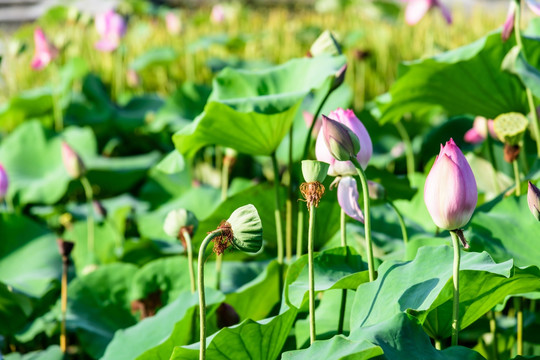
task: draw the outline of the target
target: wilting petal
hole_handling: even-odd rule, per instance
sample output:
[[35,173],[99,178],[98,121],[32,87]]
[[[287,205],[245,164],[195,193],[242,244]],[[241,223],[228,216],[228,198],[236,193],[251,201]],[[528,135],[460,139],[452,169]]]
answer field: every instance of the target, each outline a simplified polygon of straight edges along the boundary
[[526,1],[528,6],[536,15],[540,16],[540,1],[536,0],[528,0]]
[[503,26],[503,27],[501,35],[503,41],[507,41],[510,37],[512,33],[514,26],[514,18],[516,9],[516,5],[514,1],[511,1],[510,4],[508,12],[507,17]]
[[348,176],[343,178],[342,178],[338,186],[337,195],[340,206],[347,215],[352,218],[363,223],[364,223],[364,217],[362,212],[358,204],[359,195],[356,182],[354,178]]
[[432,4],[431,0],[409,0],[406,8],[405,17],[407,24],[411,25],[415,25],[420,21],[430,8]]

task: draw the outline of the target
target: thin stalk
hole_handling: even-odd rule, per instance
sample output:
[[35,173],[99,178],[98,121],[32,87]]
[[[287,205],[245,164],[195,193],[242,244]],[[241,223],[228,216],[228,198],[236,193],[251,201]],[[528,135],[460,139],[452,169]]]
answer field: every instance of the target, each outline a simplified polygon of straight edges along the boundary
[[84,190],[88,206],[87,225],[87,247],[89,254],[91,254],[93,259],[94,253],[94,223],[93,200],[93,192],[92,187],[89,181],[86,176],[82,176],[80,180]]
[[[540,158],[540,128],[539,121],[534,102],[534,98],[532,93],[530,89],[525,85],[526,94],[529,108],[532,118],[532,126],[535,138],[537,150],[537,154]],[[514,16],[514,20],[515,26],[514,26],[516,42],[523,55],[525,59],[527,58],[525,50],[523,44],[520,26],[521,22],[521,0],[515,0],[516,8]]]
[[523,355],[523,301],[521,297],[517,297],[514,301],[514,305],[516,308],[517,330],[517,355]]
[[398,208],[395,205],[391,200],[388,200],[388,204],[393,208],[398,218],[400,225],[403,239],[405,246],[408,242],[408,235],[406,226],[402,215]]
[[304,143],[304,147],[302,159],[307,159],[308,154],[310,145],[311,143],[311,139],[312,133],[323,106],[332,92],[333,91],[328,91],[328,92],[323,99],[316,111],[314,115],[313,120],[306,136],[306,139]]
[[460,242],[458,236],[454,231],[450,231],[452,239],[454,251],[453,272],[453,306],[452,329],[452,340],[451,345],[454,346],[458,345],[459,319],[459,278],[460,256]]
[[[231,163],[229,159],[223,159],[222,163],[221,182],[221,201],[223,202],[227,199],[228,195],[229,178],[230,172],[230,167]],[[215,288],[219,290],[220,289],[223,258],[224,254],[219,254],[221,255],[216,255],[216,279]],[[222,157],[220,155],[216,157]]]
[[66,323],[67,301],[67,288],[68,284],[67,280],[68,264],[68,258],[63,256],[62,266],[61,289],[61,323],[60,344],[61,352],[65,353],[67,348]]
[[496,193],[500,193],[501,191],[497,175],[498,173],[498,169],[494,153],[493,145],[493,141],[490,135],[489,128],[487,120],[485,125],[486,131],[486,144],[488,156],[488,158],[492,166],[493,172],[494,172],[493,177],[494,184]]
[[287,185],[286,213],[285,245],[286,247],[286,258],[288,263],[290,263],[292,259],[292,242],[293,208],[293,176],[292,172],[293,164],[293,126],[291,126],[289,133],[288,163],[288,167],[289,181]]
[[[343,333],[345,313],[346,312],[347,290],[342,288],[342,295],[340,307],[340,312],[338,324],[338,328],[337,333],[342,334]],[[342,208],[340,214],[340,223],[341,245],[342,247],[346,248],[347,244],[346,235],[346,215]]]
[[355,166],[361,182],[363,194],[364,208],[364,217],[365,237],[367,249],[367,257],[368,263],[369,277],[370,281],[374,281],[375,279],[374,263],[373,252],[373,248],[371,234],[371,225],[370,206],[370,202],[368,186],[367,179],[363,170],[360,164],[354,155],[351,160]]
[[302,254],[303,248],[303,238],[304,216],[304,211],[303,206],[299,206],[298,208],[298,212],[297,233],[297,244],[296,255],[298,259]]
[[513,167],[515,179],[516,187],[516,196],[520,196],[521,195],[520,176],[518,162],[516,158],[512,163],[513,163]]
[[276,223],[277,243],[277,260],[279,264],[283,264],[284,249],[283,248],[283,234],[281,214],[280,205],[280,180],[277,159],[275,153],[272,153],[271,157],[273,166],[274,176],[275,200],[275,219]]
[[204,256],[206,248],[211,241],[217,236],[218,236],[223,232],[220,230],[215,230],[206,236],[201,245],[199,250],[198,261],[198,282],[199,304],[200,326],[200,351],[199,360],[206,360],[206,308],[205,299],[204,276],[204,265],[205,261]]
[[53,111],[54,127],[56,132],[61,132],[63,129],[63,119],[61,106],[60,101],[60,90],[59,77],[59,73],[56,63],[52,67],[54,73],[52,78],[55,79],[52,91],[52,105]]
[[497,327],[496,323],[495,312],[491,309],[488,313],[489,324],[490,326],[490,331],[492,335],[493,339],[492,341],[493,359],[495,360],[499,360],[498,344],[497,333]]
[[183,229],[182,233],[185,240],[188,260],[188,268],[190,280],[190,288],[192,293],[195,293],[196,290],[195,279],[193,264],[193,253],[191,237],[188,231]]
[[309,310],[310,332],[310,343],[312,344],[316,339],[315,312],[315,283],[314,279],[313,256],[313,236],[315,217],[315,206],[311,205],[309,209],[308,241],[308,259],[309,281]]
[[407,174],[410,179],[411,175],[415,173],[415,164],[414,153],[411,140],[405,128],[401,122],[398,122],[394,124],[405,146],[405,154],[406,158]]

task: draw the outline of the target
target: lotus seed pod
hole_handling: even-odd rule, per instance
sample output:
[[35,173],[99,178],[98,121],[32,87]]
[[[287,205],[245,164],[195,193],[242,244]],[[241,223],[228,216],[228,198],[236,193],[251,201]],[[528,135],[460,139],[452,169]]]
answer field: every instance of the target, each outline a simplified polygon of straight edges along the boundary
[[254,253],[259,251],[262,246],[263,233],[262,224],[258,212],[254,205],[250,204],[236,209],[231,215],[227,221],[232,231],[232,244],[238,249],[245,252]]
[[302,171],[305,181],[309,183],[312,182],[317,182],[322,183],[326,177],[329,169],[329,164],[320,161],[314,160],[302,160]]
[[178,238],[181,234],[180,233],[183,228],[190,229],[191,236],[197,229],[198,225],[198,221],[196,217],[193,213],[188,210],[184,209],[177,209],[169,212],[166,217],[164,222],[163,229],[166,234],[172,237]]
[[332,56],[339,55],[342,53],[341,47],[338,41],[332,32],[325,30],[315,41],[312,45],[309,52],[311,56],[315,57],[321,55],[328,55]]
[[493,128],[498,138],[506,144],[514,146],[520,143],[529,123],[528,119],[523,115],[523,114],[512,112],[514,113],[508,113],[502,114],[498,116],[494,120]]

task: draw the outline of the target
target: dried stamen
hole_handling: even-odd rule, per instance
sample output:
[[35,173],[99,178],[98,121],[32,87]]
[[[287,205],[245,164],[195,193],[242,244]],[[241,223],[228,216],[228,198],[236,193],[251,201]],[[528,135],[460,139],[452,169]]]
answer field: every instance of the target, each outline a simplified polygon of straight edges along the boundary
[[219,230],[221,230],[221,234],[217,236],[213,239],[214,244],[213,251],[218,255],[223,254],[226,249],[232,244],[233,234],[232,227],[228,222],[224,220],[218,227]]
[[315,181],[315,182],[302,183],[300,186],[300,190],[302,194],[305,199],[308,209],[313,205],[316,207],[318,207],[321,198],[325,191],[325,187],[319,182]]
[[504,149],[504,160],[510,163],[517,159],[519,155],[520,151],[520,147],[519,145],[515,145],[505,144]]
[[184,226],[180,228],[177,238],[179,239],[184,249],[187,249],[187,245],[186,240],[184,236],[184,231],[188,231],[187,232],[191,238],[192,237],[194,232],[194,226],[192,225],[188,225],[190,226]]

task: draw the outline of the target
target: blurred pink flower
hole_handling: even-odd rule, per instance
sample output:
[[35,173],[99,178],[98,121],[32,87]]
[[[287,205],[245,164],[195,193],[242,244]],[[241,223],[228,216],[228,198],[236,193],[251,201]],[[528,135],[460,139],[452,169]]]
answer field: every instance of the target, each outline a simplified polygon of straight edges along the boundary
[[8,178],[7,173],[1,163],[0,166],[0,202],[4,199],[8,189],[9,182]]
[[169,11],[165,16],[166,27],[168,32],[172,35],[177,35],[181,32],[182,26],[181,20],[180,19],[178,15],[171,11]]
[[487,127],[492,138],[497,139],[497,137],[494,131],[493,125],[494,123],[492,119],[487,120],[485,117],[477,116],[474,121],[472,128],[466,132],[464,136],[464,140],[469,143],[475,144],[483,142],[487,137],[488,130],[486,128],[486,120],[487,122]]
[[34,38],[35,50],[33,58],[31,63],[31,67],[35,70],[39,70],[45,68],[50,62],[56,58],[58,54],[58,50],[50,43],[43,32],[41,28],[37,27],[34,31]]
[[217,4],[213,6],[211,13],[211,21],[216,24],[224,22],[226,17],[225,14],[225,9],[222,4]]
[[[502,31],[501,36],[503,41],[507,41],[510,37],[513,31],[514,27],[514,20],[516,9],[516,4],[514,1],[510,1],[509,9],[507,15]],[[528,6],[536,15],[540,16],[540,1],[534,0],[525,0]]]
[[84,164],[82,160],[75,150],[74,150],[63,140],[62,145],[61,154],[65,169],[72,179],[79,179],[86,173],[86,169]]
[[120,45],[120,40],[124,35],[126,31],[126,23],[123,17],[115,12],[111,9],[104,13],[100,14],[95,17],[95,26],[97,31],[101,38],[95,45],[96,49],[106,52],[114,51]]
[[431,8],[438,7],[442,14],[448,24],[452,24],[452,16],[449,9],[439,0],[404,0],[408,3],[405,12],[405,18],[408,25],[414,25],[418,23]]

